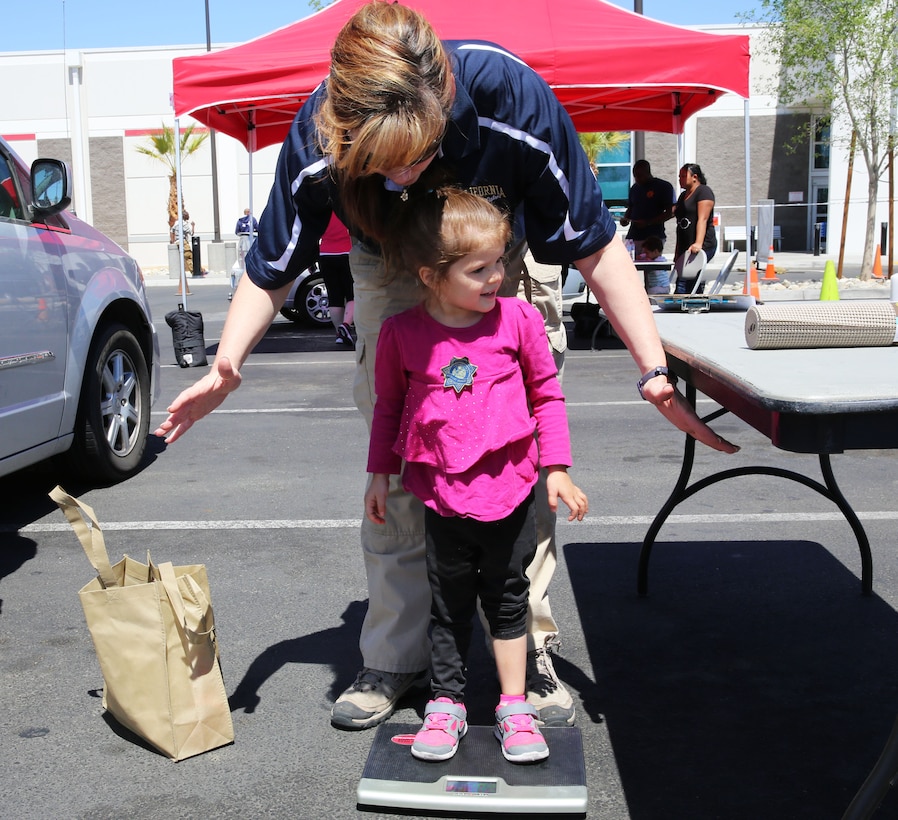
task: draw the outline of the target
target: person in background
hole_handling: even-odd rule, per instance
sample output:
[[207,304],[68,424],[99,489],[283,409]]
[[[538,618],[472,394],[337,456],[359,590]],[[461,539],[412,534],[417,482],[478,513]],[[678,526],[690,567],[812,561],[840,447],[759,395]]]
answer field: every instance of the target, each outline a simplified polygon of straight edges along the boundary
[[250,208],[246,208],[242,217],[238,218],[235,228],[235,233],[238,237],[237,256],[237,271],[231,270],[231,291],[230,300],[236,287],[237,281],[245,270],[245,258],[258,233],[258,222],[251,214]]
[[648,237],[658,237],[663,243],[666,238],[665,222],[672,217],[675,198],[673,186],[668,181],[652,176],[650,163],[644,159],[635,161],[632,172],[635,182],[629,189],[627,209],[619,222],[622,227],[630,226],[626,238],[633,241],[635,259],[641,255],[643,243]]
[[[181,221],[176,220],[170,228],[170,240],[172,244],[178,245],[183,259],[185,274],[188,277],[193,275],[193,263],[192,240],[195,227],[194,221],[190,220],[189,213],[183,209]],[[181,285],[179,280],[179,285],[178,294],[182,295]],[[183,247],[181,247],[181,233],[183,233]],[[186,294],[190,295],[189,287]]]
[[320,241],[319,266],[327,291],[330,318],[337,332],[336,343],[355,349],[355,342],[351,330],[354,318],[354,302],[353,283],[349,260],[349,255],[352,245],[348,230],[335,214],[333,214]]
[[[637,261],[648,262],[666,262],[663,252],[663,242],[659,237],[651,236],[643,240],[641,254],[637,257]],[[645,282],[647,293],[654,294],[669,293],[669,272],[662,270],[648,270],[645,274]]]
[[[357,348],[356,403],[369,425],[373,416],[375,352],[382,321],[418,303],[418,294],[385,267],[380,244],[390,237],[390,217],[414,195],[450,181],[517,215],[526,235],[516,236],[506,269],[506,284],[541,310],[559,370],[566,339],[561,319],[560,265],[574,263],[629,349],[640,374],[641,395],[680,429],[716,450],[733,453],[739,448],[714,433],[667,378],[666,358],[643,286],[617,233],[571,119],[543,78],[500,46],[477,41],[441,42],[423,15],[401,4],[375,1],[363,4],[344,25],[332,49],[330,73],[299,111],[281,149],[274,183],[247,266],[227,318],[210,372],[176,397],[155,434],[172,444],[242,383],[241,367],[284,303],[294,279],[314,262],[332,211],[351,229]],[[363,665],[354,682],[338,697],[331,711],[331,724],[340,729],[366,730],[389,718],[403,694],[428,683],[430,659],[428,628],[431,597],[425,562],[424,506],[393,477],[383,526],[363,519],[361,540],[368,585],[368,608],[359,641]],[[535,497],[540,542],[529,568],[527,699],[545,726],[569,726],[576,720],[573,699],[554,671],[550,653],[558,643],[558,628],[549,606],[548,587],[557,563],[552,514],[544,480]],[[523,277],[523,252],[528,242],[535,259],[558,267],[552,282]]]
[[244,235],[252,236],[258,232],[258,222],[252,214],[249,208],[246,208],[242,217],[238,218],[234,232],[238,237]]
[[526,571],[538,547],[533,495],[540,463],[548,470],[549,505],[555,510],[560,497],[570,509],[569,520],[582,520],[589,506],[585,495],[566,473],[572,459],[564,399],[540,314],[521,299],[498,296],[504,273],[503,257],[512,232],[509,221],[485,199],[448,186],[410,197],[393,234],[402,241],[385,249],[390,268],[422,286],[424,303],[385,320],[378,340],[375,373],[376,397],[368,456],[370,479],[364,502],[367,518],[376,525],[384,525],[390,476],[402,474],[402,485],[425,505],[426,560],[431,590],[431,699],[424,710],[424,722],[411,747],[413,757],[437,762],[453,757],[468,724],[465,707],[466,661],[479,599],[489,630],[501,691],[494,730],[504,757],[515,764],[545,759],[550,752],[538,725],[538,711],[525,701],[528,581]]
[[[684,253],[696,254],[701,250],[706,252],[707,262],[711,261],[717,250],[717,240],[713,220],[715,197],[699,165],[687,162],[679,171],[679,183],[682,190],[674,208],[674,214],[676,222],[676,240],[675,261]],[[695,285],[695,279],[678,278],[676,285],[676,293],[690,293]],[[704,283],[700,283],[698,293],[702,292]]]

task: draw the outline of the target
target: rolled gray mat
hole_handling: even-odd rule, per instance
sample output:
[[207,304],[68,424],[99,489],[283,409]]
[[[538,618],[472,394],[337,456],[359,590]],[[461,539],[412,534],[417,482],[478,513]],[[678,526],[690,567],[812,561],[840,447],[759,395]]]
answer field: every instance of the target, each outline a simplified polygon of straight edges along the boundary
[[880,346],[889,346],[896,340],[896,310],[890,302],[883,300],[853,300],[844,302],[786,303],[782,302],[752,305],[747,311],[745,323],[746,341],[750,349]]

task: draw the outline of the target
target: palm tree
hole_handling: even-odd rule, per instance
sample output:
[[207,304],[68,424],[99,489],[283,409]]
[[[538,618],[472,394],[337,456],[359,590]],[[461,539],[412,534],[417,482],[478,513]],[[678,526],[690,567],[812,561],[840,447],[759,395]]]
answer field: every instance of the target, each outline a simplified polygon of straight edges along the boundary
[[[146,145],[137,146],[137,151],[162,163],[168,168],[170,187],[168,201],[168,223],[171,228],[179,217],[177,195],[177,166],[176,147],[174,129],[163,124],[161,131],[148,136]],[[186,158],[195,153],[209,136],[209,132],[205,131],[194,135],[195,125],[190,125],[180,133],[180,150],[182,163]]]
[[615,132],[600,132],[596,133],[578,133],[580,143],[588,157],[593,174],[597,175],[596,159],[600,153],[617,147],[630,139],[629,133]]

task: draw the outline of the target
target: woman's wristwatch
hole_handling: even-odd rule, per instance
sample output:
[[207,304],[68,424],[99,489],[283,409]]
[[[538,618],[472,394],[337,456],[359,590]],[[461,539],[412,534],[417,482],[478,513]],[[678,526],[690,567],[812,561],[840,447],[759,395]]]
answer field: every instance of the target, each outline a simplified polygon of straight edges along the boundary
[[670,384],[676,384],[677,378],[675,374],[669,372],[668,366],[656,366],[651,370],[642,375],[637,384],[637,388],[640,396],[643,400],[647,400],[644,394],[643,389],[646,383],[650,380],[658,376],[667,376]]

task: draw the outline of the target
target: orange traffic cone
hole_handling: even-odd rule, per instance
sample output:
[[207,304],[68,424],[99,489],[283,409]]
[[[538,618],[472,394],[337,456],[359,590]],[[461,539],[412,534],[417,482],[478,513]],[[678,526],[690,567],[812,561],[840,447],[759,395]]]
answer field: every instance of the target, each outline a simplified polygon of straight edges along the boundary
[[881,246],[877,245],[874,257],[872,277],[878,279],[883,279],[883,276],[881,260]]
[[777,278],[774,264],[773,255],[774,248],[771,244],[768,255],[764,278],[766,280],[776,280]]
[[757,267],[752,264],[747,265],[746,280],[743,293],[754,297],[756,301],[760,301],[760,297]]

